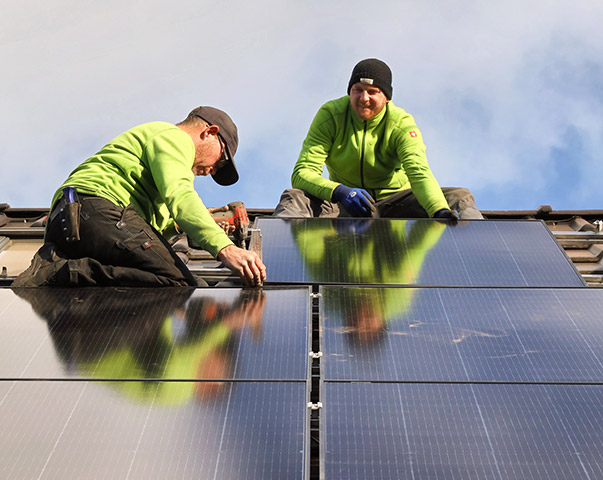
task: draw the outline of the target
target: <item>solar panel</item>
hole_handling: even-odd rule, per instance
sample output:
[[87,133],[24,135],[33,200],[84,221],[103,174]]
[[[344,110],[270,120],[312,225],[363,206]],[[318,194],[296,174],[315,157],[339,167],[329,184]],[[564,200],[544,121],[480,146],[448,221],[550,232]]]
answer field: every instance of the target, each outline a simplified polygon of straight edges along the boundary
[[305,382],[218,382],[143,382],[37,381],[0,381],[0,417],[2,421],[0,478],[187,478],[270,479],[303,478],[307,469],[305,434],[307,430]]
[[78,289],[0,289],[0,376],[5,379],[44,378],[135,379],[197,379],[306,380],[308,373],[307,353],[309,349],[309,288],[253,289],[124,289],[96,288]]
[[256,220],[256,227],[262,231],[263,259],[267,267],[268,283],[410,285],[437,286],[584,286],[584,282],[544,224],[538,221],[462,221],[453,226],[431,219],[406,220],[396,219],[345,219],[341,218],[293,219],[263,217]]
[[416,478],[473,479],[570,479],[603,478],[603,421],[600,413],[603,408],[603,385],[513,385],[333,383],[325,382],[322,388],[324,404],[321,415],[321,472],[324,478],[348,480],[371,478],[387,479]]
[[488,289],[458,288],[360,288],[327,286],[322,288],[321,302],[323,367],[325,379],[396,381],[491,381],[520,382],[603,382],[603,332],[600,313],[603,309],[603,289]]
[[[453,226],[434,220],[291,219],[261,218],[255,223],[262,231],[264,259],[272,285],[263,289],[217,288],[128,289],[124,288],[56,289],[0,289],[0,416],[2,423],[0,477],[5,478],[319,478],[457,478],[461,479],[594,478],[603,477],[603,334],[600,329],[603,289],[571,288],[585,285],[542,221],[465,221]],[[308,351],[322,351],[309,361]]]

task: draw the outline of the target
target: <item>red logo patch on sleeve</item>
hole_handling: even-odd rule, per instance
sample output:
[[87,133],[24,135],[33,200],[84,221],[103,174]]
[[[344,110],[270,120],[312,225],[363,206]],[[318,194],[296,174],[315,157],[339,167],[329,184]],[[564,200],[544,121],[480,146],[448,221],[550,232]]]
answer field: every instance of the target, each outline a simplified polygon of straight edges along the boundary
[[417,137],[417,135],[416,131],[410,131],[409,133],[411,137]]

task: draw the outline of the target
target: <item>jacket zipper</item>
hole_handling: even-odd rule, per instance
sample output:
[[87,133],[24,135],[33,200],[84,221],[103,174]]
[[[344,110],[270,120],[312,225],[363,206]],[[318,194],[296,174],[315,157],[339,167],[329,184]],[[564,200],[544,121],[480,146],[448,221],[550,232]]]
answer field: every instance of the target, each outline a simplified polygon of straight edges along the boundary
[[365,188],[364,175],[364,163],[365,145],[365,141],[367,129],[367,121],[364,121],[364,125],[362,142],[362,146],[360,160],[360,167],[361,185],[363,189]]

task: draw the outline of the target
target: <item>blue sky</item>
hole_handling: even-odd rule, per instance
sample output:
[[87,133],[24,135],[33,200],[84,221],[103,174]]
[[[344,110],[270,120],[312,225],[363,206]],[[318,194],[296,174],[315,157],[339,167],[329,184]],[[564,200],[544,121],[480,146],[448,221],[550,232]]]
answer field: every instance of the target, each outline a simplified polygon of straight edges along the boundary
[[350,72],[357,61],[369,57],[381,58],[393,68],[393,102],[413,114],[424,136],[430,164],[441,186],[466,186],[473,191],[480,209],[534,209],[545,203],[556,209],[602,209],[600,181],[603,176],[603,3],[598,1],[388,1],[189,1],[122,1],[84,2],[80,0],[26,1],[3,4],[0,13],[0,142],[1,146],[0,201],[15,207],[44,207],[71,170],[113,137],[134,125],[155,120],[178,122],[197,105],[212,105],[228,111],[240,129],[240,144],[236,159],[242,179],[233,187],[218,187],[208,178],[196,179],[196,189],[208,207],[242,199],[249,207],[274,207],[282,190],[290,185],[290,174],[312,118],[322,103],[345,94]]

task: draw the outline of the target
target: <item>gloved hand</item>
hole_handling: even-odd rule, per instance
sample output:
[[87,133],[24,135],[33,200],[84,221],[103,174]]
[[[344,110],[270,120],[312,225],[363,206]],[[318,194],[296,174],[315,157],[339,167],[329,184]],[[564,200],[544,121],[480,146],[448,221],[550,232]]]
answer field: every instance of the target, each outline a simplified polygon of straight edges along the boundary
[[348,212],[354,216],[361,217],[370,217],[375,210],[374,201],[370,195],[366,190],[358,188],[351,188],[341,184],[334,189],[332,196],[333,201],[342,203]]
[[458,213],[456,211],[448,209],[442,209],[438,211],[433,215],[433,218],[440,219],[444,219],[446,220],[453,225],[457,223],[459,219]]

